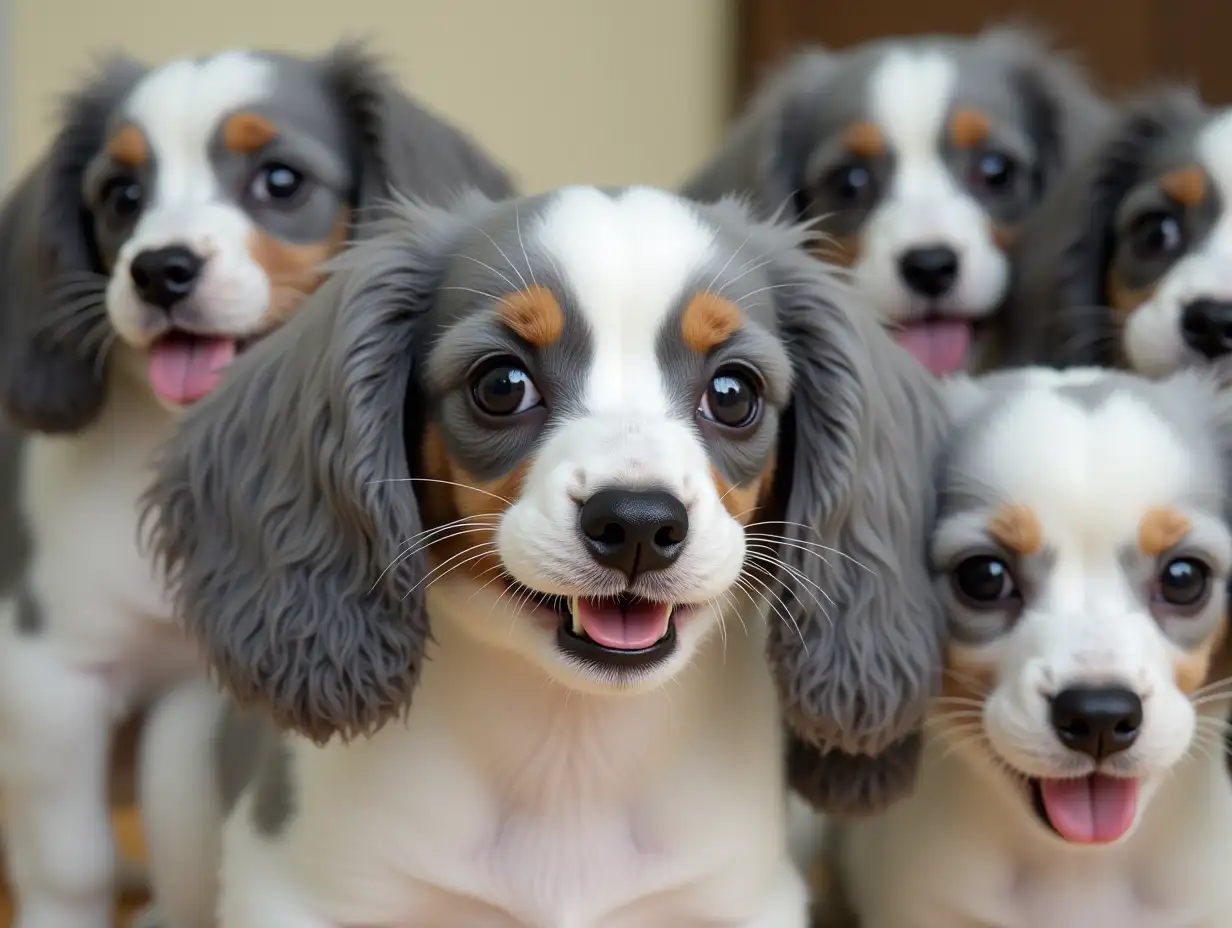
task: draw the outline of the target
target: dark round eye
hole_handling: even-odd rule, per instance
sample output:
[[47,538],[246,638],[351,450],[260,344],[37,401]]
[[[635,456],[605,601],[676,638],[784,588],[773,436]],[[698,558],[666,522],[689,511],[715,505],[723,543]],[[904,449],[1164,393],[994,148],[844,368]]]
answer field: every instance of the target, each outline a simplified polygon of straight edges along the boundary
[[472,394],[474,401],[480,410],[491,416],[508,417],[525,412],[539,405],[542,399],[530,375],[515,359],[505,359],[493,363],[483,368],[472,382]]
[[1164,602],[1177,607],[1193,607],[1198,605],[1207,597],[1210,587],[1210,570],[1205,564],[1193,558],[1177,558],[1167,563],[1159,574],[1157,585],[1157,597]]
[[742,428],[751,425],[760,413],[761,405],[757,389],[747,375],[737,370],[720,370],[710,381],[700,401],[698,410],[703,417],[724,426],[731,428]]
[[974,164],[972,182],[976,190],[984,192],[992,196],[1005,196],[1013,191],[1018,169],[1017,164],[1008,156],[1000,152],[990,151],[979,155]]
[[951,573],[952,583],[957,594],[972,607],[994,607],[1018,596],[1018,591],[1009,567],[1003,560],[990,555],[980,555],[968,558],[957,565]]
[[295,197],[304,185],[304,177],[302,173],[282,163],[272,162],[263,166],[254,177],[250,186],[250,194],[259,202],[285,202]]
[[1171,257],[1180,252],[1184,246],[1184,238],[1180,222],[1177,217],[1170,213],[1161,211],[1146,214],[1138,218],[1129,229],[1129,242],[1135,258],[1142,260],[1154,260]]
[[129,220],[141,209],[143,193],[142,185],[131,177],[116,177],[108,182],[103,188],[101,196],[103,208],[116,220]]
[[826,176],[824,186],[829,194],[828,199],[841,205],[851,207],[867,202],[873,195],[873,179],[871,171],[867,166],[858,163],[841,166],[835,169]]

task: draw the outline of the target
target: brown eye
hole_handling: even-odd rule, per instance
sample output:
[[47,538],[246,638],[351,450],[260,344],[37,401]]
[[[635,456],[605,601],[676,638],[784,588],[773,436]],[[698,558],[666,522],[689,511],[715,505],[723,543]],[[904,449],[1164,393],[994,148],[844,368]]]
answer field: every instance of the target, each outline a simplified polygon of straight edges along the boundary
[[1020,595],[1009,567],[1003,560],[992,556],[980,555],[965,559],[956,566],[951,573],[951,581],[957,595],[969,605],[978,608],[996,607]]
[[1166,564],[1160,573],[1157,582],[1157,598],[1170,605],[1185,608],[1192,608],[1202,603],[1208,594],[1210,586],[1210,569],[1203,563],[1193,558],[1177,558]]
[[541,404],[542,399],[529,373],[517,362],[511,359],[497,360],[484,367],[472,381],[472,398],[481,411],[491,416],[504,417],[514,416],[527,411]]
[[304,186],[304,175],[296,169],[279,162],[271,162],[261,167],[254,177],[250,186],[250,194],[259,202],[284,204],[294,199]]
[[1018,170],[1017,164],[1005,154],[989,150],[979,156],[973,168],[972,184],[976,191],[995,197],[1005,196],[1013,192]]
[[106,183],[101,192],[102,207],[114,221],[127,221],[133,218],[141,208],[143,195],[142,185],[133,178],[121,176],[112,179]]
[[1185,244],[1181,225],[1177,217],[1170,213],[1161,211],[1146,214],[1138,218],[1131,226],[1128,233],[1129,243],[1135,259],[1147,261],[1173,257],[1183,249]]
[[854,163],[837,167],[825,177],[822,185],[828,201],[846,208],[853,208],[865,205],[874,198],[874,186],[872,172],[865,164]]
[[761,409],[760,399],[756,388],[744,373],[734,370],[720,370],[710,381],[697,409],[703,417],[728,428],[739,429],[753,424]]

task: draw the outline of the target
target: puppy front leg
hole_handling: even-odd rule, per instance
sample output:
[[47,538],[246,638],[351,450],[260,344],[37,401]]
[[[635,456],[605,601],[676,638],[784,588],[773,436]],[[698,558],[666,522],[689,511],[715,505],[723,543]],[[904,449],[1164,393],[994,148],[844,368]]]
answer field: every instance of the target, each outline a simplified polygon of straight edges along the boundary
[[310,911],[310,905],[296,884],[293,863],[281,838],[267,839],[256,833],[252,826],[250,796],[241,798],[226,820],[223,837],[217,928],[338,928],[338,926],[317,916]]

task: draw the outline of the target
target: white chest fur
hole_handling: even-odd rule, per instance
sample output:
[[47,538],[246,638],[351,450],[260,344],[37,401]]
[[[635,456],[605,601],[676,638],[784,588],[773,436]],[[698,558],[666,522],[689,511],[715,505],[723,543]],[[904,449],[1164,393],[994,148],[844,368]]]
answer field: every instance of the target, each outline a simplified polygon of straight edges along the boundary
[[930,746],[918,792],[880,817],[842,829],[840,862],[853,907],[862,914],[861,928],[1225,928],[1232,923],[1232,885],[1225,864],[1232,850],[1232,783],[1221,751],[1197,749],[1156,792],[1138,828],[1120,845],[1103,848],[1068,847],[1046,835],[1026,805],[1007,810],[1004,794],[941,743]]

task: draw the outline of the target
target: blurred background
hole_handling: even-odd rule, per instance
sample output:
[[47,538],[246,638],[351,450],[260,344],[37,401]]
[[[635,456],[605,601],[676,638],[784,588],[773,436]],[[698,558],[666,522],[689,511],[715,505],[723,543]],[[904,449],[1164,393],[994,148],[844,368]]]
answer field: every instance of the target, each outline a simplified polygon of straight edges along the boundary
[[120,47],[152,63],[237,45],[303,51],[322,50],[343,35],[370,37],[413,93],[466,128],[509,166],[529,192],[568,182],[676,184],[708,154],[752,86],[781,55],[813,40],[840,47],[880,35],[938,31],[971,32],[990,22],[1016,17],[1035,23],[1078,52],[1105,90],[1122,92],[1162,76],[1198,81],[1212,102],[1232,100],[1232,65],[1227,40],[1232,33],[1232,3],[1227,0],[306,0],[0,0],[0,46],[6,59],[8,92],[0,116],[7,144],[0,154],[5,178],[27,166],[48,140],[57,95],[74,85],[99,51]]

